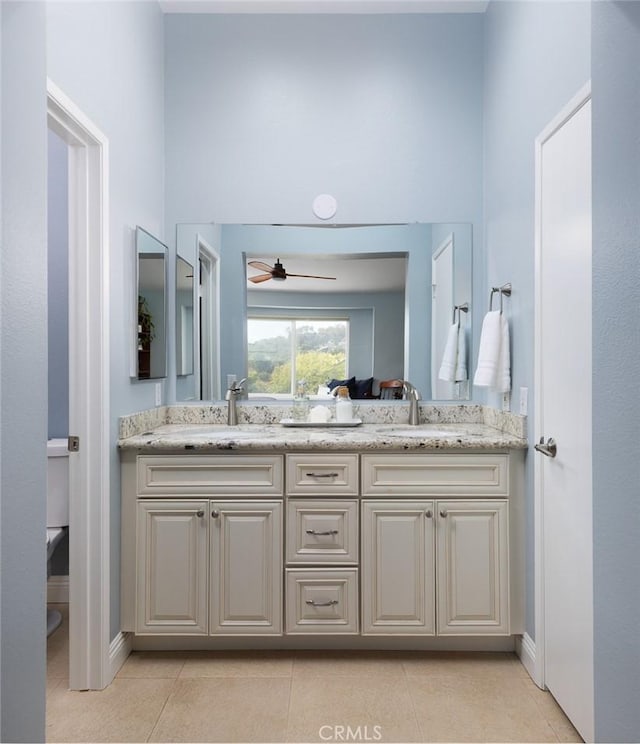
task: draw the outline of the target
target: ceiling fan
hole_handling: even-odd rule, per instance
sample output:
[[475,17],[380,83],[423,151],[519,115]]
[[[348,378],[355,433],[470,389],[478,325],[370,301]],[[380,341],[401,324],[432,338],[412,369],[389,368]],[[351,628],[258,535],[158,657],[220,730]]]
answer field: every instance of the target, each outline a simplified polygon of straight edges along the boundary
[[288,277],[297,277],[335,280],[336,277],[296,274],[286,272],[278,257],[273,267],[260,261],[253,260],[248,262],[248,265],[268,273],[260,274],[252,277],[248,277],[249,281],[256,283],[260,283],[272,279],[283,281]]

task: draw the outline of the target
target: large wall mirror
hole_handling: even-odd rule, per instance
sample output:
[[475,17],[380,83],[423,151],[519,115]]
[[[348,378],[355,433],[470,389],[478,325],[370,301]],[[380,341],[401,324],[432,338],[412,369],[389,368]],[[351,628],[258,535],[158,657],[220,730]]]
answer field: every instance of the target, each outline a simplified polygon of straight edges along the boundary
[[167,348],[166,343],[166,270],[167,248],[156,238],[142,228],[136,227],[137,302],[137,325],[135,337],[136,378],[141,380],[166,377]]
[[[178,253],[188,261],[197,244],[196,236],[204,237],[220,253],[219,282],[220,325],[218,375],[223,382],[230,375],[249,378],[249,397],[264,399],[290,397],[301,377],[312,395],[327,379],[357,378],[375,397],[379,380],[398,378],[410,380],[421,391],[424,399],[468,399],[469,385],[463,380],[436,384],[446,337],[453,322],[454,306],[466,304],[469,312],[460,314],[461,332],[468,349],[471,342],[471,224],[415,224],[362,226],[178,225],[177,240]],[[439,283],[435,284],[434,257],[443,252],[443,244],[450,245],[447,254],[449,273],[438,270]],[[178,387],[178,400],[197,399],[191,386],[187,395],[180,395],[185,379]],[[365,383],[373,378],[370,389]]]

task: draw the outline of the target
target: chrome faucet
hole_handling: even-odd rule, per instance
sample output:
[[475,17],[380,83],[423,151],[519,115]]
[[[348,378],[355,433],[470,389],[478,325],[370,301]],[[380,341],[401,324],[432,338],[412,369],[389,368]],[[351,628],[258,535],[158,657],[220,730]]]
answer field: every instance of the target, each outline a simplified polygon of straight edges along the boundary
[[407,381],[403,381],[403,389],[410,403],[409,420],[409,425],[415,426],[419,425],[419,402],[422,398],[420,393],[414,385]]
[[238,382],[234,381],[226,392],[225,399],[228,403],[227,426],[235,426],[238,424],[237,415],[237,408],[236,403],[240,394],[244,392],[243,384],[246,382],[246,378],[244,378]]

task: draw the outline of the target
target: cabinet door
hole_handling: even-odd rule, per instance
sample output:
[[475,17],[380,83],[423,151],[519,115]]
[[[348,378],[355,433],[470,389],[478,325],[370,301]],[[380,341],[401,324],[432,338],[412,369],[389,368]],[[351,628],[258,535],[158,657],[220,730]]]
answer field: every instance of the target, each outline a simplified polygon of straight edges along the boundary
[[207,634],[208,536],[208,501],[140,501],[137,505],[137,577],[136,600],[136,633],[141,634]]
[[362,628],[365,635],[403,634],[408,635],[434,635],[434,501],[407,501],[385,502],[366,500],[362,502]]
[[211,501],[211,567],[210,634],[244,635],[282,634],[282,503],[257,501]]
[[509,635],[508,501],[454,501],[437,502],[438,537],[437,554],[438,578],[438,635]]

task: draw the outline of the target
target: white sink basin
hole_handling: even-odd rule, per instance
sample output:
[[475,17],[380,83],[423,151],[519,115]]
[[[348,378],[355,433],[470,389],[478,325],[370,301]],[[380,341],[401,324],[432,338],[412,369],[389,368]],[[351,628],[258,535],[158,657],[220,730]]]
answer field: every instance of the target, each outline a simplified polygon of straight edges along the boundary
[[252,439],[259,438],[265,435],[264,430],[260,427],[250,430],[233,427],[210,425],[212,426],[202,425],[185,430],[181,433],[190,437],[217,440],[229,440]]

